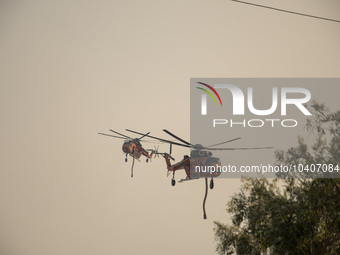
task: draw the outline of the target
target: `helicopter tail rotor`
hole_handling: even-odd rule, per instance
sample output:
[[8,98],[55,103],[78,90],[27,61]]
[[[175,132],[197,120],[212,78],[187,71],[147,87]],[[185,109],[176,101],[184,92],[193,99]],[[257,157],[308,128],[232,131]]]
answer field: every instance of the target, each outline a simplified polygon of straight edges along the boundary
[[159,146],[160,145],[156,146],[158,147],[154,146],[154,158],[158,157],[159,159],[159,154],[161,153],[158,152]]
[[156,147],[155,145],[154,153],[155,157],[154,155],[155,159],[157,156],[158,158],[160,154],[161,155],[165,158],[167,157],[172,160],[175,161],[175,159],[170,155],[172,154],[161,152],[158,151],[159,146]]

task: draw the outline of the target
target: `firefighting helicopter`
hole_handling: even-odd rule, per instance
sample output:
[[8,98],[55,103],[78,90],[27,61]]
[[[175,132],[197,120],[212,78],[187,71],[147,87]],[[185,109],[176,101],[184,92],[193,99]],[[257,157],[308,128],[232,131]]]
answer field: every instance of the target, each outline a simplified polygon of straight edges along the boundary
[[[126,156],[125,158],[125,162],[127,162],[128,161],[127,156],[130,155],[133,159],[131,170],[131,177],[133,177],[133,172],[134,162],[136,158],[139,162],[139,160],[142,155],[146,157],[146,161],[147,163],[149,159],[151,159],[154,154],[155,151],[151,149],[144,149],[141,144],[140,141],[142,139],[150,133],[151,132],[149,132],[145,134],[141,134],[142,136],[138,138],[132,138],[123,134],[122,134],[110,129],[110,131],[121,136],[116,136],[102,133],[98,133],[98,134],[126,140],[123,143],[122,149]],[[151,153],[147,152],[151,150]]]
[[[175,142],[160,138],[148,135],[150,134],[145,135],[151,138],[156,139],[162,142],[170,144],[170,149],[169,153],[160,153],[156,151],[155,155],[162,155],[165,159],[168,171],[168,176],[171,171],[173,175],[171,182],[171,186],[175,186],[176,182],[174,176],[175,178],[175,172],[178,170],[184,169],[186,173],[186,179],[182,179],[178,182],[180,182],[202,178],[205,178],[205,195],[203,205],[204,219],[206,219],[205,203],[206,201],[208,190],[208,178],[211,178],[210,183],[210,189],[214,189],[214,182],[213,178],[218,177],[222,172],[217,172],[209,173],[211,172],[198,173],[194,171],[190,171],[190,169],[195,169],[196,166],[215,166],[213,167],[221,166],[221,162],[219,158],[213,157],[210,150],[241,150],[264,149],[269,149],[273,147],[265,147],[243,148],[211,148],[215,146],[224,144],[235,141],[242,138],[238,137],[233,139],[208,146],[204,146],[200,144],[192,144],[184,140],[165,129],[163,129],[164,132],[181,142],[182,143]],[[192,148],[190,156],[184,154],[184,158],[180,161],[172,165],[171,164],[170,159],[174,161],[176,160],[171,156],[172,150],[172,145],[176,145],[189,148]],[[138,132],[126,129],[127,131],[138,134],[143,134]]]

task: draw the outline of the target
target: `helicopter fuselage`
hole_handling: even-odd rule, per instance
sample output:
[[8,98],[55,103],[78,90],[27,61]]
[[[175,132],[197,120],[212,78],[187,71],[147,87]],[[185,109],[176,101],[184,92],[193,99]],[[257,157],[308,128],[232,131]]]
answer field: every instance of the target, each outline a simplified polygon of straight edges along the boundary
[[140,142],[132,140],[130,140],[123,143],[122,149],[125,154],[128,154],[136,159],[138,159],[143,155],[148,158],[152,158],[154,151],[150,152],[152,153],[150,154],[141,146]]
[[219,158],[213,157],[211,152],[203,151],[199,150],[195,150],[191,152],[191,158],[186,154],[182,160],[172,165],[171,166],[170,158],[168,154],[164,154],[164,156],[167,166],[168,171],[175,173],[175,171],[179,170],[184,169],[186,173],[188,179],[203,178],[201,177],[213,178],[217,177],[222,173],[218,172],[210,173],[211,172],[201,173],[195,172],[196,166],[201,167],[209,167],[207,166],[221,167],[221,163]]

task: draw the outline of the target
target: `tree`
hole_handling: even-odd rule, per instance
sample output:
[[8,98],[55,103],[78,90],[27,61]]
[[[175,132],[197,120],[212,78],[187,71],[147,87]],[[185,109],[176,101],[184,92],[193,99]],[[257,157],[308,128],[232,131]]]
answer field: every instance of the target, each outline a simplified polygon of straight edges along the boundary
[[[282,175],[271,181],[264,179],[242,179],[243,184],[239,193],[234,195],[229,202],[227,211],[232,215],[232,225],[230,226],[215,221],[215,234],[217,242],[217,253],[222,254],[335,254],[340,254],[340,178],[315,178],[315,176],[294,176],[290,174]],[[301,163],[306,165],[316,163],[329,164],[340,166],[340,110],[332,114],[323,104],[314,103],[311,107],[313,117],[308,120],[305,128],[316,135],[315,142],[310,147],[305,143],[303,138],[299,137],[297,146],[286,151],[276,151],[276,159],[278,164],[296,164]],[[322,172],[316,177],[331,177]],[[278,188],[278,182],[284,183]],[[335,170],[332,174],[340,174]]]

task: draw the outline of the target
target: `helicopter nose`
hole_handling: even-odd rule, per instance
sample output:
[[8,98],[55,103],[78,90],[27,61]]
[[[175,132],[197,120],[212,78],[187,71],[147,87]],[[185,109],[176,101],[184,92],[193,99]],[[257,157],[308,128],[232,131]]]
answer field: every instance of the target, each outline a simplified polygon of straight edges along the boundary
[[124,153],[129,153],[129,148],[128,144],[123,144],[122,149]]

